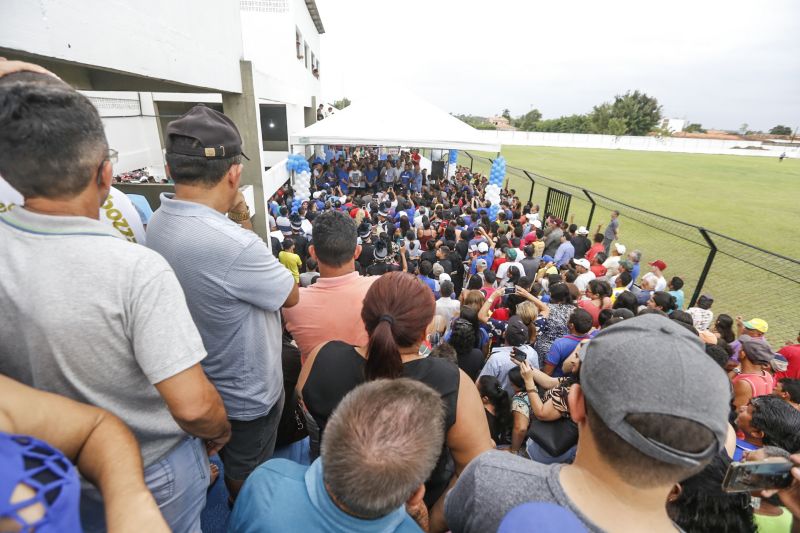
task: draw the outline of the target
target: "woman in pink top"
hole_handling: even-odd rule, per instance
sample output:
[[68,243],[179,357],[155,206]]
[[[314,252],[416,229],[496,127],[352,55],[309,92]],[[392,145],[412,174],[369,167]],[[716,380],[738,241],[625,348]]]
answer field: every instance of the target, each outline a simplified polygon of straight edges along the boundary
[[737,409],[746,404],[754,397],[772,394],[774,383],[772,376],[767,370],[774,355],[768,343],[762,339],[757,339],[744,335],[739,338],[741,345],[739,356],[740,366],[732,371],[732,381],[734,389],[734,404]]
[[606,309],[611,309],[612,305],[611,298],[611,288],[608,282],[600,280],[594,279],[589,281],[585,294],[590,299],[580,299],[577,305],[588,312],[592,316],[593,328],[599,328],[599,315],[601,310]]

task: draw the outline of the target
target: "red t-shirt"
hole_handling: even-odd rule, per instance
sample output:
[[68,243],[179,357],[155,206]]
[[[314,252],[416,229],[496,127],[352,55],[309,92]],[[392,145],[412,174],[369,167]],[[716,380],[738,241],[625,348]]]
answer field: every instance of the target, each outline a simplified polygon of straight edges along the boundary
[[591,262],[593,260],[597,253],[606,251],[602,243],[594,243],[590,248],[585,255],[585,258]]
[[589,268],[595,275],[598,278],[605,276],[607,271],[606,267],[602,265],[593,265]]
[[502,264],[508,261],[506,257],[503,257],[499,258],[495,258],[492,265],[490,269],[494,272],[497,273],[498,267]]
[[794,379],[800,379],[800,344],[785,346],[777,351],[787,359],[788,364],[787,371],[775,374],[776,380],[786,377]]

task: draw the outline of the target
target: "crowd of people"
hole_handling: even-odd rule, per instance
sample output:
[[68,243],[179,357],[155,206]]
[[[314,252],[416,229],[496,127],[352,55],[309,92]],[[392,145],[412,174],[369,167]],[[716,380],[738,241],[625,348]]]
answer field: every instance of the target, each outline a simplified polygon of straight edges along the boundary
[[[714,312],[711,294],[687,303],[681,278],[652,250],[629,250],[621,241],[624,220],[618,212],[593,234],[503,190],[497,218],[491,220],[486,177],[459,166],[451,177],[427,175],[416,150],[391,156],[369,147],[344,147],[331,158],[312,158],[312,197],[297,204],[290,183],[268,200],[269,234],[264,240],[252,230],[250,210],[239,188],[243,164],[240,132],[226,115],[199,105],[168,125],[164,135],[169,176],[176,185],[146,222],[146,244],[130,242],[99,218],[113,182],[113,158],[97,111],[85,97],[38,66],[0,60],[0,173],[24,200],[0,213],[0,387],[0,495],[0,531],[198,531],[210,486],[223,482],[229,498],[229,531],[641,531],[790,531],[800,523],[800,342],[773,351],[766,321]],[[792,485],[777,491],[725,492],[722,481],[731,464],[769,459],[794,462]],[[208,461],[218,455],[222,468]]]

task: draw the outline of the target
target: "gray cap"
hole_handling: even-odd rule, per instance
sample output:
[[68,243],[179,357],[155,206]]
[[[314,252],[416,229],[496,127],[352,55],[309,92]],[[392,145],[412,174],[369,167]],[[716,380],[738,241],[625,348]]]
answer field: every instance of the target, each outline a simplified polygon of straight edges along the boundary
[[[600,331],[586,347],[580,372],[580,384],[586,399],[610,430],[641,452],[662,462],[694,468],[723,449],[727,435],[730,389],[728,378],[718,365],[706,355],[701,340],[670,319],[656,314],[649,314],[628,319]],[[625,420],[630,414],[663,414],[695,421],[713,432],[717,441],[704,451],[694,453],[676,449],[641,434]]]
[[762,338],[756,338],[746,335],[741,335],[738,339],[748,359],[756,364],[767,365],[775,358],[775,355],[767,341]]
[[529,340],[529,330],[523,321],[519,316],[515,315],[509,318],[505,331],[505,338],[508,344],[512,346],[520,346],[527,343]]

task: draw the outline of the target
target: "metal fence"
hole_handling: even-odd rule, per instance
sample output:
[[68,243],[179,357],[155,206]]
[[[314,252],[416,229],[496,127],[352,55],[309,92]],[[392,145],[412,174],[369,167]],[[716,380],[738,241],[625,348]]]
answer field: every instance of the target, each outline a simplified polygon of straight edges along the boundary
[[[541,204],[543,213],[549,191],[554,190],[571,195],[567,220],[587,227],[593,235],[599,224],[608,225],[611,211],[620,211],[619,241],[629,250],[638,250],[642,252],[641,275],[648,271],[647,263],[661,258],[668,266],[665,275],[669,280],[673,275],[682,278],[688,306],[693,305],[700,294],[710,294],[714,299],[712,310],[716,316],[721,313],[748,318],[758,317],[768,321],[770,328],[767,336],[776,351],[788,340],[794,343],[800,329],[800,261],[773,253],[714,231],[645,210],[619,201],[597,192],[507,165],[508,188],[515,190],[521,201]],[[462,151],[463,157],[458,162],[487,174],[493,160]]]

